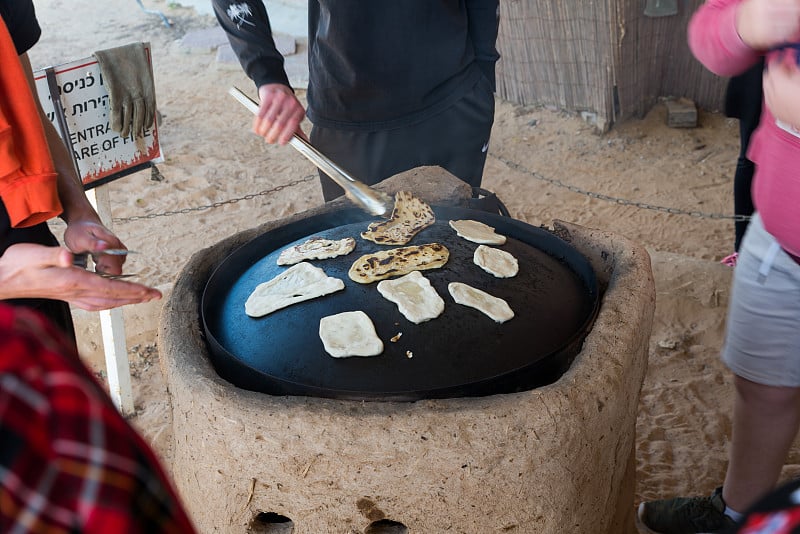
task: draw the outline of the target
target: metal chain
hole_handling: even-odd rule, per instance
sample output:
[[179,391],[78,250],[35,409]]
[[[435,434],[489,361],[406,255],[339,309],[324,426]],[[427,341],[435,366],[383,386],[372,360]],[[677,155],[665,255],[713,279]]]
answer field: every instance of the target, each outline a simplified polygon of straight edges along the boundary
[[120,218],[113,218],[114,223],[123,223],[176,215],[183,214],[215,208],[230,204],[234,204],[241,201],[254,199],[259,196],[263,196],[279,192],[284,189],[308,182],[316,178],[317,175],[308,175],[306,177],[253,194],[248,194],[241,197],[215,202],[211,204],[177,210],[158,213],[153,213],[145,215]]
[[715,219],[722,219],[738,221],[748,221],[752,217],[745,215],[731,215],[715,213],[707,213],[695,210],[686,210],[678,208],[661,206],[638,201],[634,201],[586,190],[576,186],[564,183],[560,180],[546,177],[534,171],[527,169],[521,165],[498,155],[490,154],[491,156],[500,161],[510,168],[517,171],[531,176],[538,180],[593,198],[622,205],[633,206],[642,209],[657,211],[670,214],[685,215],[698,218]]
[[[580,194],[603,201],[649,210],[678,215],[685,215],[698,218],[721,220],[748,221],[752,217],[744,215],[731,215],[715,213],[708,213],[696,210],[688,210],[651,204],[645,202],[635,201],[587,190],[574,185],[568,184],[558,179],[546,177],[502,156],[491,154],[489,155],[514,170],[530,176],[540,181]],[[138,216],[119,218],[114,218],[113,222],[124,223],[190,213],[219,207],[279,192],[284,189],[305,183],[315,179],[317,175],[308,175],[303,178],[256,193],[200,206]]]

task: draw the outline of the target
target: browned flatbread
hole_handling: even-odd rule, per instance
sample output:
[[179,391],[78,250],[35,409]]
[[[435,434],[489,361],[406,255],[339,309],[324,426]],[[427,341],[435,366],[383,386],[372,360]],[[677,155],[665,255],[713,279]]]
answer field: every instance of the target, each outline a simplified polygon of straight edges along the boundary
[[418,233],[435,222],[435,215],[430,206],[420,199],[405,191],[398,191],[395,196],[395,203],[390,220],[371,223],[366,231],[361,233],[361,237],[378,244],[391,245],[403,245],[407,243]]
[[425,244],[384,250],[362,256],[354,262],[347,275],[355,282],[365,284],[393,277],[407,274],[411,272],[439,268],[446,264],[449,258],[449,251],[445,246],[438,243]]

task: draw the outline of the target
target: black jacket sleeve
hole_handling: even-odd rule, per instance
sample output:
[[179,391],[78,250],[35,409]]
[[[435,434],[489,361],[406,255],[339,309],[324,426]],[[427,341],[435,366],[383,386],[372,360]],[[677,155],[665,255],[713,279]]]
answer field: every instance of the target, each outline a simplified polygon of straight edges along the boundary
[[496,46],[499,24],[499,0],[467,0],[466,5],[468,13],[469,32],[473,45],[477,64],[495,89],[496,85],[495,76],[495,64],[499,57]]
[[275,46],[267,13],[262,0],[212,0],[213,8],[218,21],[227,34],[230,43],[248,77],[252,79],[257,87],[265,84],[276,83],[290,86],[287,76],[283,67],[283,58]]

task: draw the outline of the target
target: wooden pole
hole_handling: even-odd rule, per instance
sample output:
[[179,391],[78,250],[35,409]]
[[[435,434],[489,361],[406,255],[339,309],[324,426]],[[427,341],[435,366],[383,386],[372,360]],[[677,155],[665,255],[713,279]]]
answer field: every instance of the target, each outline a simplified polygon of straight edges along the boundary
[[[116,308],[99,312],[105,357],[106,369],[110,395],[114,404],[123,416],[132,415],[134,411],[134,407],[131,383],[129,358],[127,352],[126,339],[122,308]],[[113,231],[110,203],[110,197],[107,187],[101,186],[90,189],[86,192],[87,196],[106,227]]]

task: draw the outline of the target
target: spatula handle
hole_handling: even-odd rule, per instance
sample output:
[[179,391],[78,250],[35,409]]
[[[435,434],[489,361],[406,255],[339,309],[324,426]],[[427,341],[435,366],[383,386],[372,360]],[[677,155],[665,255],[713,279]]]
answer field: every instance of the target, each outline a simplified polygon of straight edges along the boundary
[[[362,182],[355,179],[302,138],[294,134],[288,143],[304,156],[341,187],[343,188],[347,197],[373,215],[380,216],[388,216],[392,209],[392,203],[388,196],[371,188]],[[258,104],[236,87],[231,87],[228,92],[254,114],[258,112]]]

